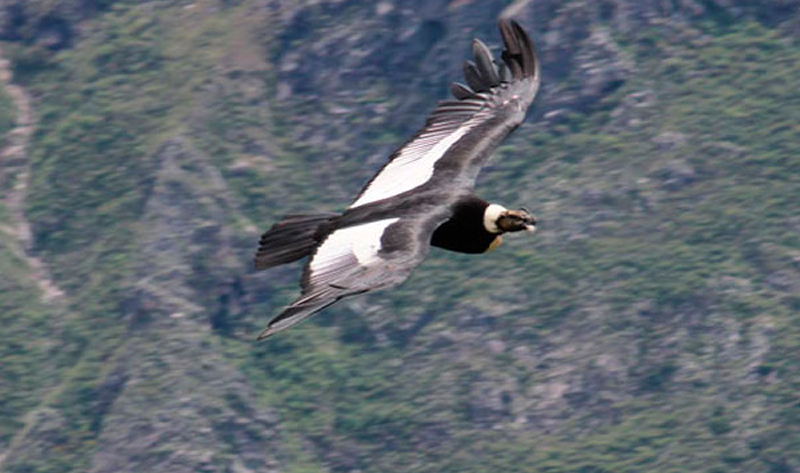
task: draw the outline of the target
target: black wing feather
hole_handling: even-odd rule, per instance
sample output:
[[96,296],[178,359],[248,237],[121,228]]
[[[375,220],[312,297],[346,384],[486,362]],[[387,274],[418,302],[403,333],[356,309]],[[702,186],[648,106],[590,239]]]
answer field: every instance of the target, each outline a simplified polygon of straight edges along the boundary
[[463,74],[466,81],[470,88],[474,90],[479,92],[487,89],[476,64],[472,61],[469,60],[464,63],[463,68]]
[[451,83],[450,89],[453,96],[460,100],[471,98],[475,98],[475,92],[465,85],[458,82]]
[[539,65],[536,58],[538,55],[531,39],[518,23],[511,21],[501,20],[499,23],[501,33],[505,46],[502,56],[503,61],[511,68],[514,80],[519,80],[525,77],[533,77],[539,75]]
[[492,87],[496,87],[500,85],[500,77],[488,47],[478,39],[474,39],[472,49],[475,59],[475,63],[484,87],[477,91],[482,92],[489,91]]

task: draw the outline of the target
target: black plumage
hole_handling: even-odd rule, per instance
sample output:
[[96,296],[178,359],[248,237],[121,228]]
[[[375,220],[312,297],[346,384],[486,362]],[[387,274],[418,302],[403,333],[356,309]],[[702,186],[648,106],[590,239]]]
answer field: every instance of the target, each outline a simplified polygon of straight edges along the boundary
[[472,49],[475,59],[475,65],[482,83],[480,89],[475,90],[479,92],[490,91],[492,87],[496,87],[500,85],[500,76],[493,59],[491,53],[486,45],[478,39],[474,39]]
[[474,196],[473,189],[478,173],[500,141],[521,123],[539,88],[540,75],[537,54],[529,37],[515,21],[501,20],[499,26],[504,45],[501,65],[494,61],[488,47],[476,39],[472,46],[474,60],[464,64],[465,85],[456,83],[450,87],[455,99],[440,102],[420,131],[390,156],[389,160],[365,186],[343,214],[288,215],[262,236],[255,260],[256,269],[263,269],[309,256],[301,281],[302,295],[271,322],[258,338],[265,337],[292,326],[342,298],[400,284],[426,256],[431,245],[463,253],[482,253],[496,246],[502,233],[533,229],[536,221],[526,210],[512,211]]
[[[486,209],[490,204],[486,201],[474,196],[466,196],[455,204],[452,217],[439,226],[432,234],[431,245],[452,251],[473,254],[483,253],[499,244],[498,239],[502,237],[497,233],[490,232],[485,228],[483,220]],[[463,237],[469,234],[469,238]]]

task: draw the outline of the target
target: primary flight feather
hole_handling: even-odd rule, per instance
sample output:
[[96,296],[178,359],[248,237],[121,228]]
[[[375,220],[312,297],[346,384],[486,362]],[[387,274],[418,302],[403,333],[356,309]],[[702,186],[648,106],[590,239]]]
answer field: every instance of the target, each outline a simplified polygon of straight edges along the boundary
[[431,245],[458,252],[483,253],[499,245],[502,233],[535,229],[536,220],[526,209],[512,210],[486,202],[472,193],[479,172],[497,145],[524,120],[526,112],[536,97],[540,81],[539,60],[533,43],[525,31],[514,21],[500,20],[499,25],[504,46],[501,63],[494,60],[488,48],[478,39],[473,42],[473,60],[464,64],[465,84],[453,83],[451,90],[456,100],[440,102],[420,131],[393,154],[389,160],[367,184],[344,213],[289,214],[261,236],[255,259],[255,269],[264,269],[310,256],[301,279],[301,296],[271,321],[257,339],[262,339],[292,326],[345,297],[400,284],[426,256]]

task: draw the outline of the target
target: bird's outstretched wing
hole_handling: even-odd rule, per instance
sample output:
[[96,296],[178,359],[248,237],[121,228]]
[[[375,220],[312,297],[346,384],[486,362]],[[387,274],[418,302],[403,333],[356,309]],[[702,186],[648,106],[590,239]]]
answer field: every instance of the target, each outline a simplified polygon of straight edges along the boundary
[[494,60],[488,48],[478,39],[473,42],[474,61],[467,61],[463,67],[466,84],[454,83],[450,88],[456,100],[442,101],[429,116],[424,127],[402,147],[392,154],[389,160],[362,190],[350,207],[355,208],[411,192],[418,193],[429,190],[457,192],[471,189],[481,168],[497,145],[524,120],[527,109],[535,99],[540,84],[540,64],[534,45],[527,33],[514,21],[500,20],[499,24],[504,46],[500,64]]
[[386,218],[336,229],[327,236],[317,248],[305,267],[301,284],[302,290],[301,296],[281,313],[270,321],[267,327],[257,338],[262,339],[293,326],[326,307],[345,297],[396,285],[405,280],[413,269],[424,259],[429,249],[430,235],[438,224],[447,218],[445,213]]

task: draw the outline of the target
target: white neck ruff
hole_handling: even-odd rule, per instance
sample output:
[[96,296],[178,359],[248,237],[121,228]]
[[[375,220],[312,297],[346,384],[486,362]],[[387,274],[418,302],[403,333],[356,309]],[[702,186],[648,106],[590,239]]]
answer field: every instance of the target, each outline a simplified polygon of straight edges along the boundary
[[501,214],[507,210],[506,208],[500,205],[496,204],[490,204],[484,211],[483,223],[485,228],[488,232],[498,234],[503,233],[498,227],[496,223]]

